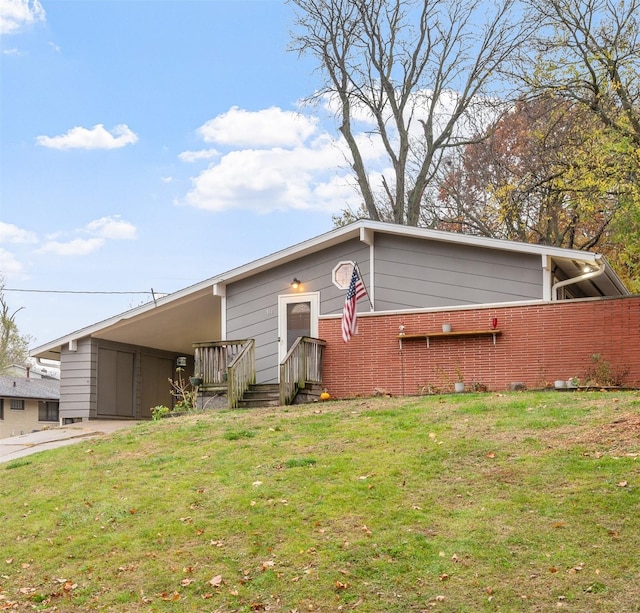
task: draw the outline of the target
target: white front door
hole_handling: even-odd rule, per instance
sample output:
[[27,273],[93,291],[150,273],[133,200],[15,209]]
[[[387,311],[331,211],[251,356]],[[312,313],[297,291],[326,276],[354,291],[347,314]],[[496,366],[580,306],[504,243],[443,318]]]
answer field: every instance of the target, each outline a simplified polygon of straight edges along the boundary
[[278,312],[279,362],[281,362],[297,338],[301,336],[308,336],[316,338],[318,334],[319,293],[314,293],[289,294],[278,296]]

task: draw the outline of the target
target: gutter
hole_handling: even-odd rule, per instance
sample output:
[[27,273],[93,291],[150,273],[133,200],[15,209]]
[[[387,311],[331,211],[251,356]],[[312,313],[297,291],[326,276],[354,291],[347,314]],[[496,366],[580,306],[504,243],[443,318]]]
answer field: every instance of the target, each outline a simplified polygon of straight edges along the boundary
[[552,301],[558,301],[558,289],[570,285],[601,276],[606,271],[606,265],[602,260],[602,256],[596,254],[595,261],[599,267],[597,270],[588,272],[573,278],[571,278],[555,283],[552,287],[551,295],[552,297]]

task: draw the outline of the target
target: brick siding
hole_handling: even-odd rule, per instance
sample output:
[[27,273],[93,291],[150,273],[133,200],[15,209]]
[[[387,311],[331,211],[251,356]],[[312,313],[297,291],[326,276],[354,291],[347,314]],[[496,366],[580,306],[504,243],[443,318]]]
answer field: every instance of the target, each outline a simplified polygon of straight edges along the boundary
[[[342,342],[339,317],[319,321],[319,336],[327,341],[324,366],[324,385],[334,397],[371,396],[377,387],[396,395],[412,395],[429,391],[451,391],[459,369],[468,388],[476,382],[494,391],[508,389],[511,383],[522,382],[530,389],[553,386],[554,381],[577,377],[584,381],[596,354],[600,355],[600,363],[608,365],[613,373],[625,373],[623,385],[640,388],[640,296],[597,300],[566,301],[528,305],[399,314],[359,315],[359,334],[348,343]],[[492,336],[432,338],[428,348],[425,340],[404,340],[401,351],[398,342],[399,326],[404,324],[407,335],[442,331],[442,323],[451,323],[454,331],[490,329],[493,316],[498,319],[497,329],[501,331],[494,346]]]

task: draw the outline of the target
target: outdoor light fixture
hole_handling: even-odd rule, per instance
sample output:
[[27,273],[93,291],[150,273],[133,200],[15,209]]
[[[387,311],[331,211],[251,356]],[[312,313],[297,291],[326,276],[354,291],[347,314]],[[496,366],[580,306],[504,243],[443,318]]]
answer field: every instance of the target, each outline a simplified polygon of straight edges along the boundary
[[294,289],[299,289],[297,288],[301,285],[301,281],[296,277],[294,277],[291,283],[291,287]]
[[177,357],[176,362],[177,367],[186,367],[187,365],[187,360],[186,356],[179,356],[181,357]]

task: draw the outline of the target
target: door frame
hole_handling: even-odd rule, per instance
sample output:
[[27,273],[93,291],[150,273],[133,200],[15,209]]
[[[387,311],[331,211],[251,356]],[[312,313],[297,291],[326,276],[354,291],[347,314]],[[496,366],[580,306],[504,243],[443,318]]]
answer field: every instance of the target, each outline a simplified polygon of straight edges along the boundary
[[304,293],[278,295],[278,365],[282,362],[287,353],[287,305],[292,304],[306,302],[310,303],[310,337],[317,337],[319,326],[320,292],[306,292]]

